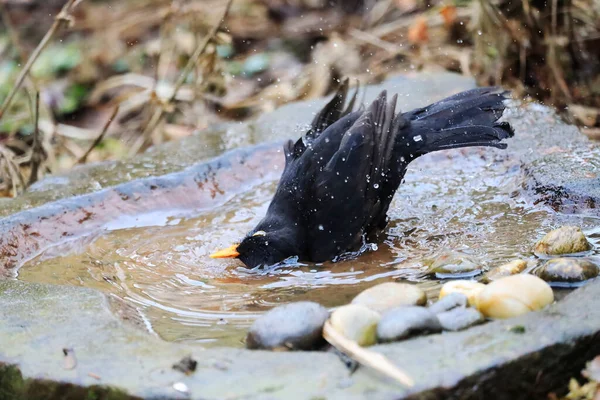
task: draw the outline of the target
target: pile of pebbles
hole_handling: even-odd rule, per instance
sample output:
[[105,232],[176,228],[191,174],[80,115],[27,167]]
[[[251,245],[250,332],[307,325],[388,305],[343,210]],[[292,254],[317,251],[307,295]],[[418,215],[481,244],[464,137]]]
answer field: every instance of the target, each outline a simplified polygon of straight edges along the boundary
[[535,245],[534,253],[543,263],[532,266],[526,260],[516,260],[492,269],[480,278],[483,283],[468,279],[482,272],[476,262],[455,252],[444,253],[431,264],[431,273],[442,279],[458,276],[463,279],[449,280],[442,286],[438,300],[429,305],[426,294],[417,286],[409,283],[391,282],[381,283],[361,292],[348,304],[337,308],[330,313],[326,308],[317,303],[306,301],[287,304],[274,308],[257,319],[247,334],[246,345],[251,349],[288,350],[309,350],[323,348],[325,344],[322,333],[324,324],[329,320],[330,326],[346,338],[362,346],[402,340],[417,335],[462,330],[489,320],[510,318],[541,309],[554,302],[553,286],[580,284],[599,275],[600,268],[586,257],[593,248],[579,227],[566,226],[550,232]]

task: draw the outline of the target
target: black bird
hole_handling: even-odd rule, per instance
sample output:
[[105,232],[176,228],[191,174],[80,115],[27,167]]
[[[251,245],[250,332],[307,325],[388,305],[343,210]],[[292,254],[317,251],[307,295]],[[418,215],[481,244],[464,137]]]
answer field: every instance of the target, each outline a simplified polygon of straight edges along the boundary
[[345,108],[348,86],[347,80],[333,98],[315,117],[307,133],[295,143],[290,140],[284,146],[286,164],[279,183],[266,215],[250,233],[238,244],[212,254],[213,258],[238,258],[249,267],[271,265],[295,255],[302,261],[324,262],[350,251],[355,251],[367,240],[374,240],[387,224],[387,213],[390,203],[404,176],[409,163],[418,157],[434,151],[473,146],[506,147],[502,140],[513,136],[513,130],[507,122],[497,122],[504,112],[507,93],[497,88],[479,88],[462,92],[430,105],[405,113],[395,113],[397,95],[388,102],[385,90],[366,110],[363,106],[353,112],[356,92]]

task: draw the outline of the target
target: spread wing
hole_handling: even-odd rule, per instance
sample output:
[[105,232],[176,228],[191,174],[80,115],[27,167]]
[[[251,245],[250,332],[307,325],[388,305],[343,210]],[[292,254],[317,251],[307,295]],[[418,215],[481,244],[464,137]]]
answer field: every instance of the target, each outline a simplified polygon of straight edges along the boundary
[[308,212],[310,216],[307,233],[315,245],[308,249],[312,260],[317,261],[325,261],[336,255],[347,250],[360,240],[367,215],[367,188],[370,184],[370,174],[375,146],[373,121],[371,113],[364,113],[343,136],[339,148],[326,164],[315,172],[315,178],[310,199],[314,208]]
[[353,111],[357,96],[358,88],[354,93],[346,107],[345,104],[348,96],[349,84],[349,80],[345,79],[336,92],[334,96],[317,114],[312,121],[308,130],[303,136],[294,143],[291,139],[284,146],[284,150],[286,157],[286,165],[291,161],[297,159],[306,151],[307,147],[325,131],[329,127],[336,122]]
[[404,172],[405,163],[394,157],[393,150],[397,135],[402,133],[402,129],[406,124],[401,114],[395,115],[396,95],[388,102],[385,90],[344,134],[338,149],[330,159],[326,166],[316,172],[313,193],[315,207],[311,214],[308,234],[316,245],[310,252],[313,260],[326,260],[337,254],[351,250],[362,241],[361,237],[385,226],[387,210]]

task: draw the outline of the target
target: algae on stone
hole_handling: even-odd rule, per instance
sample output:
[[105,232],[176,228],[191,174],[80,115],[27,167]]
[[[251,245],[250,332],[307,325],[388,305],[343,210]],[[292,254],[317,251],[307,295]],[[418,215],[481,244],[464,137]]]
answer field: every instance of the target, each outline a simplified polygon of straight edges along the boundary
[[564,226],[547,233],[541,240],[536,243],[534,250],[536,254],[545,255],[559,255],[577,253],[590,250],[592,246],[588,241],[584,234],[578,226]]

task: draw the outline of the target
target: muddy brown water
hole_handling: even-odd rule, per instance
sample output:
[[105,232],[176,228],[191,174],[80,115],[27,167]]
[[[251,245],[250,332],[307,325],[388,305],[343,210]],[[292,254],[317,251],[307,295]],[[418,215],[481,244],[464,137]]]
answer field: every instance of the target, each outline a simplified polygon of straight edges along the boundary
[[[363,289],[384,281],[397,280],[415,283],[426,291],[431,301],[437,297],[441,282],[426,274],[428,261],[443,250],[459,250],[474,257],[487,270],[516,258],[535,259],[531,251],[534,242],[550,229],[566,224],[580,225],[598,248],[600,233],[596,217],[558,214],[546,207],[533,204],[522,188],[525,176],[520,166],[505,152],[487,149],[466,149],[427,155],[413,163],[390,209],[390,220],[385,239],[360,257],[336,263],[315,264],[291,262],[267,269],[249,270],[236,260],[212,260],[207,256],[216,249],[234,243],[263,216],[276,186],[276,174],[252,173],[245,183],[246,189],[232,197],[224,193],[217,193],[223,200],[209,209],[154,211],[135,216],[123,216],[88,234],[51,246],[19,269],[17,278],[26,281],[83,286],[97,289],[123,300],[136,307],[149,330],[168,341],[200,342],[208,346],[242,346],[246,330],[257,316],[274,306],[293,301],[312,300],[329,307],[344,305]],[[264,168],[281,168],[270,165]]]

